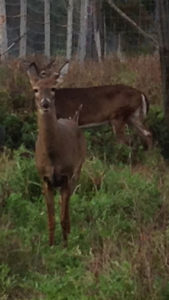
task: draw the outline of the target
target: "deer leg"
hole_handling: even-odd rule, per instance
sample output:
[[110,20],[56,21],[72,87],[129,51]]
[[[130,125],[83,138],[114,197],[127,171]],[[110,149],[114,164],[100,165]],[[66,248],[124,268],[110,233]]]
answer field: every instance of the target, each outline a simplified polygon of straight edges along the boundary
[[64,245],[66,248],[67,244],[67,241],[68,235],[70,232],[70,225],[69,208],[69,201],[71,194],[70,187],[67,185],[66,187],[62,187],[61,190],[61,223],[63,238]]
[[128,122],[128,124],[133,126],[136,130],[137,131],[139,136],[141,137],[143,141],[146,145],[148,149],[151,149],[152,147],[152,135],[150,131],[146,129],[146,127],[142,124],[141,120],[136,119],[135,117],[131,117]]
[[110,123],[112,127],[113,133],[114,133],[116,137],[118,142],[122,144],[128,144],[128,141],[126,137],[124,132],[125,128],[125,124],[124,120],[119,118],[115,118],[110,121]]
[[54,202],[54,193],[52,187],[51,187],[45,182],[44,181],[43,188],[43,189],[45,197],[47,209],[48,219],[49,238],[49,244],[51,247],[54,243],[54,239],[55,223],[55,214],[54,209],[55,211]]

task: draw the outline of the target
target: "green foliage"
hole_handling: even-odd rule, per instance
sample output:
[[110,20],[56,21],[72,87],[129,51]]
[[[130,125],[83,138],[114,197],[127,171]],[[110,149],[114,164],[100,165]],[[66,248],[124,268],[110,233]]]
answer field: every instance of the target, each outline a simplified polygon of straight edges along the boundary
[[164,285],[166,286],[162,288],[162,295],[161,299],[164,300],[168,300],[169,296],[169,282],[168,282]]
[[161,108],[157,106],[153,106],[150,111],[149,113],[148,124],[153,134],[154,139],[157,141],[161,149],[161,152],[165,159],[169,159],[169,129],[166,123],[164,118],[164,114]]
[[26,148],[27,149],[31,150],[35,148],[35,144],[37,133],[37,127],[36,116],[31,114],[31,115],[26,116],[26,118],[24,118],[21,134],[21,139],[20,143],[24,145]]
[[[27,294],[26,299],[36,300],[44,298],[48,300],[59,299],[120,299],[139,299],[139,285],[137,281],[137,267],[130,253],[135,252],[137,257],[137,244],[142,230],[146,227],[151,227],[155,221],[158,227],[157,216],[163,204],[163,198],[157,184],[157,179],[147,180],[145,176],[132,172],[130,166],[112,166],[95,157],[88,159],[84,165],[79,184],[70,202],[71,228],[71,233],[69,237],[69,245],[67,249],[62,248],[62,239],[59,214],[58,195],[55,200],[56,208],[56,246],[48,248],[48,238],[46,210],[41,189],[40,181],[35,166],[33,154],[21,146],[19,150],[15,151],[12,161],[8,158],[5,168],[5,173],[0,174],[0,181],[1,189],[5,190],[1,212],[0,235],[0,263],[2,267],[2,273],[0,277],[0,283],[3,289],[3,294],[6,298],[17,299],[17,290],[23,295]],[[156,239],[156,246],[161,243],[161,239]],[[139,280],[142,284],[142,276]],[[156,265],[158,260],[155,256]],[[30,289],[32,292],[30,298]]]
[[11,99],[9,93],[6,89],[0,89],[0,124],[2,124],[7,114],[11,109]]
[[8,185],[11,189],[13,193],[21,194],[24,199],[25,200],[34,201],[40,196],[41,192],[40,184],[40,180],[35,167],[35,162],[33,153],[29,152],[25,148],[21,147],[19,150],[14,153],[14,158],[15,164],[16,165],[12,166],[13,171],[10,170],[9,178],[5,179],[8,180]]
[[124,163],[134,164],[142,160],[144,151],[142,144],[142,143],[137,135],[132,131],[126,131],[126,135],[129,139],[131,145],[126,145],[125,143],[121,144],[118,143],[118,139],[117,138],[113,133],[111,127],[107,126],[103,126],[98,128],[92,128],[86,131],[85,130],[85,134],[87,141],[89,156],[91,157],[95,156],[104,161],[115,164]]
[[[116,240],[122,236],[128,238],[130,234],[136,234],[139,228],[135,224],[142,224],[142,226],[147,224],[153,222],[153,218],[161,204],[162,203],[159,192],[156,186],[156,182],[148,182],[142,177],[135,174],[134,176],[127,167],[123,169],[110,169],[101,174],[100,182],[101,180],[100,187],[97,187],[94,180],[92,185],[89,179],[89,188],[87,191],[80,188],[77,195],[72,198],[72,219],[73,217],[82,230],[78,234],[78,240],[82,239],[83,243],[84,236],[90,240],[88,240],[87,244],[91,244],[93,239],[100,241],[108,237]],[[88,225],[90,228],[90,232],[85,232]],[[77,205],[81,200],[82,204],[78,206]],[[84,180],[83,176],[80,180]],[[87,185],[86,180],[84,185]]]
[[135,299],[135,284],[133,279],[131,275],[131,267],[128,262],[125,261],[120,263],[117,261],[112,261],[111,263],[112,267],[110,271],[106,274],[101,275],[100,278],[99,283],[100,293],[101,299],[128,300],[126,299],[130,300]]
[[34,115],[28,115],[21,117],[15,114],[8,114],[4,119],[2,123],[2,124],[5,129],[5,146],[9,148],[10,149],[16,149],[23,144],[24,144],[26,148],[31,150],[34,149],[35,144],[37,127],[35,117]]
[[108,210],[115,214],[119,213],[121,220],[125,220],[125,218],[131,221],[133,219],[139,221],[143,224],[148,221],[150,222],[161,203],[160,195],[158,190],[156,186],[156,182],[150,182],[146,180],[141,176],[137,174],[132,174],[128,167],[124,168],[119,171],[115,169],[109,170],[106,175],[104,180],[103,187],[106,195],[111,198],[110,202],[111,206]]
[[7,299],[7,293],[8,295],[15,285],[15,276],[10,275],[10,268],[5,264],[1,264],[0,267],[0,295],[1,299]]
[[22,122],[16,115],[8,115],[5,120],[4,123],[6,135],[5,145],[10,148],[13,149],[15,149],[19,147],[21,143],[21,132],[23,123]]

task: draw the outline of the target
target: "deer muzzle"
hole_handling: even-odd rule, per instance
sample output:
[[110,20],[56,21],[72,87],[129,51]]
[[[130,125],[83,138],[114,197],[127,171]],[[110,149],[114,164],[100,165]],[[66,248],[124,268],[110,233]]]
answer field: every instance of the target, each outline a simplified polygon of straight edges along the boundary
[[50,107],[51,101],[49,98],[42,98],[40,102],[40,105],[41,109],[45,110],[43,111],[48,111],[49,107]]

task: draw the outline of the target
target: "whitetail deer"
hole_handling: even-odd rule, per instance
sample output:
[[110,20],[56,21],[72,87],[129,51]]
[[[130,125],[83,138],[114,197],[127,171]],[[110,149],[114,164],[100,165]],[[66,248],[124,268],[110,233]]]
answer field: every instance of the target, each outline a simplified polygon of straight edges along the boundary
[[81,168],[85,158],[86,149],[84,136],[77,124],[79,111],[76,111],[75,118],[71,120],[65,119],[57,119],[57,113],[55,103],[55,76],[40,78],[35,65],[31,64],[29,67],[27,72],[33,89],[35,94],[35,101],[37,110],[38,132],[38,136],[35,149],[35,156],[37,169],[43,182],[43,189],[46,200],[48,217],[49,235],[49,244],[53,246],[54,242],[55,216],[54,213],[54,194],[55,188],[60,188],[61,198],[61,222],[64,245],[67,245],[68,234],[70,231],[69,206],[69,200],[80,174]]
[[[144,93],[132,87],[120,84],[108,86],[101,86],[81,88],[59,88],[64,79],[64,75],[68,73],[69,65],[68,60],[55,75],[56,76],[55,95],[55,100],[56,110],[59,117],[67,118],[73,115],[81,104],[83,107],[79,117],[79,127],[85,128],[100,125],[107,123],[111,125],[114,132],[119,140],[123,140],[125,126],[126,124],[134,128],[142,139],[147,148],[151,148],[152,144],[152,136],[150,131],[146,129],[143,123],[147,115],[149,107],[149,103]],[[45,77],[52,65],[52,63],[43,70],[44,71],[39,72],[38,67],[35,65],[40,76]]]

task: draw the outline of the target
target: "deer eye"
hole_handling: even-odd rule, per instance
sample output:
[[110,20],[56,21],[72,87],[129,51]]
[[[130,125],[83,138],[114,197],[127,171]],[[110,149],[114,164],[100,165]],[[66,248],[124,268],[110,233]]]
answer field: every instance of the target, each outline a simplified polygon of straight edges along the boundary
[[40,91],[36,88],[33,89],[33,90],[35,94],[39,92]]
[[54,87],[52,87],[51,90],[51,92],[55,92],[56,88]]
[[40,77],[45,77],[46,75],[46,71],[44,70],[42,70],[40,74],[42,76]]

